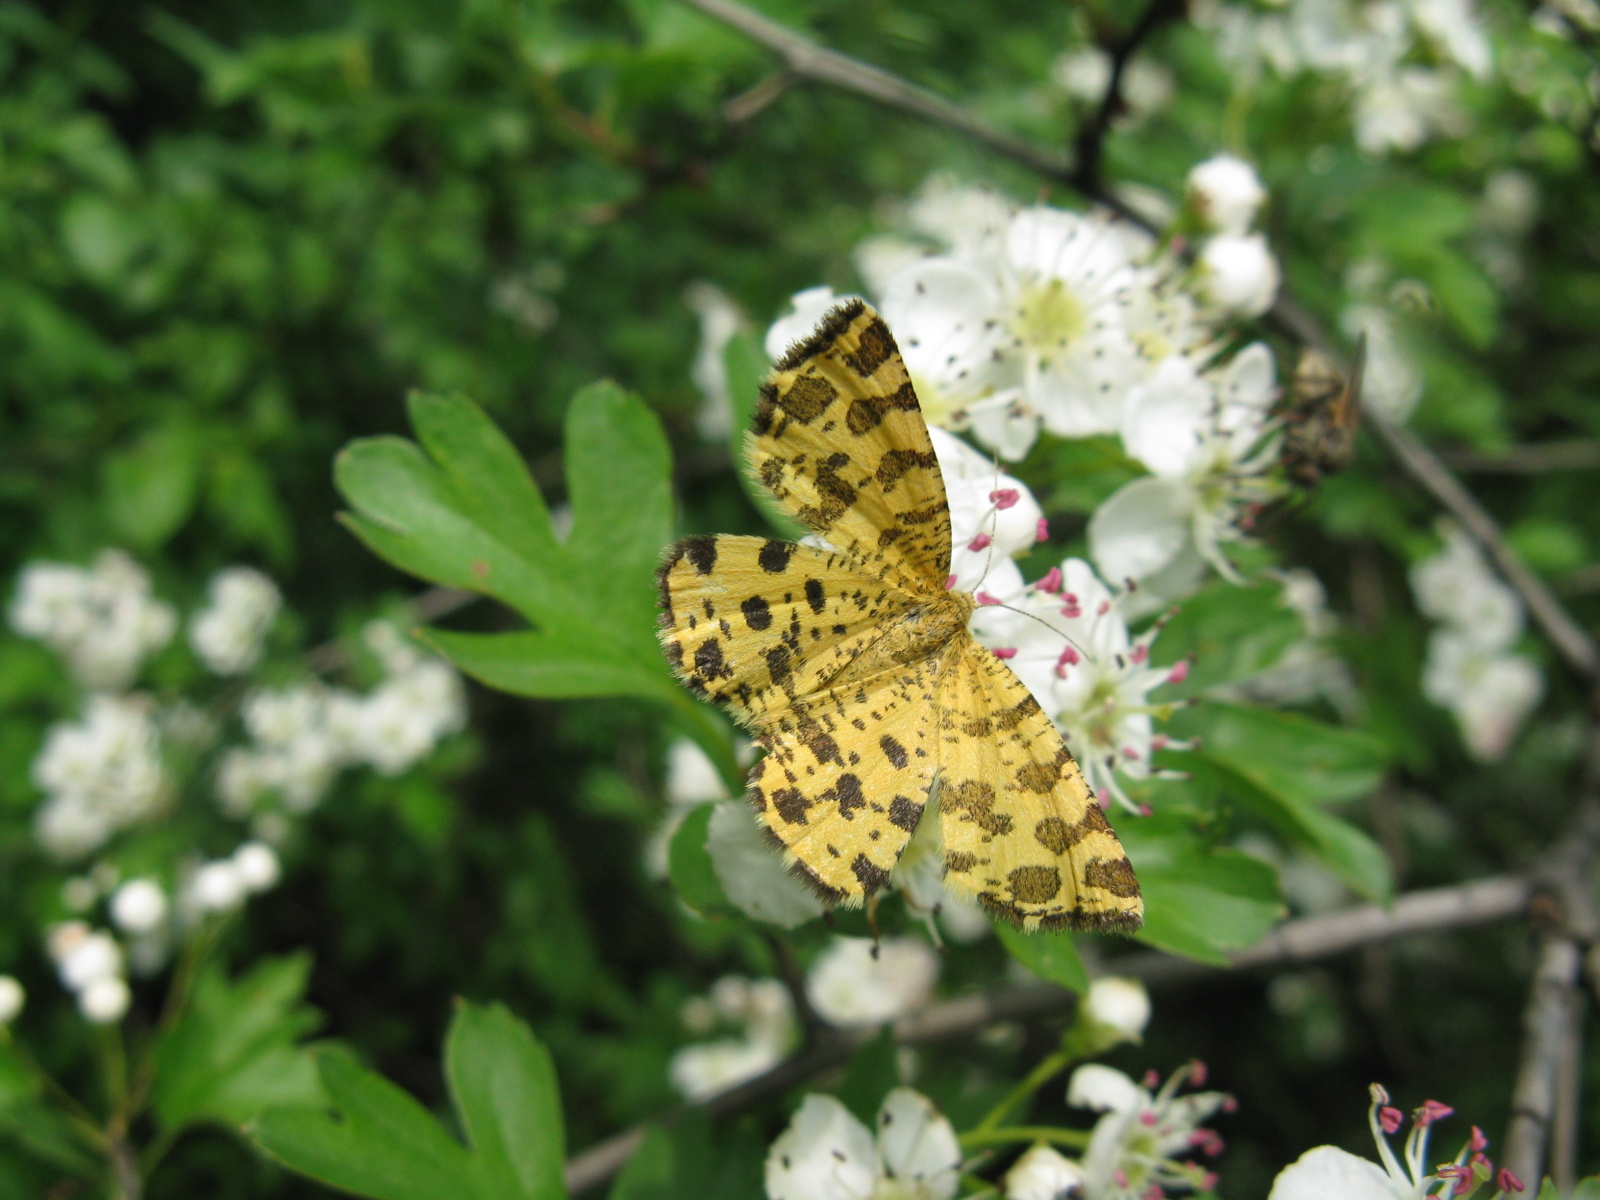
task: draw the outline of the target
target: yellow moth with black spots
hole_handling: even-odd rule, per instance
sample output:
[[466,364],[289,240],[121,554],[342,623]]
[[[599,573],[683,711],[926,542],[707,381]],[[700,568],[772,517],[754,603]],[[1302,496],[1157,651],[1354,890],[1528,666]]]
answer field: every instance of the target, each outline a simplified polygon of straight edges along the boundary
[[866,303],[852,300],[833,309],[810,337],[790,350],[764,386],[745,448],[750,468],[782,507],[826,543],[826,548],[743,536],[694,536],[671,547],[659,572],[663,645],[679,678],[696,694],[724,706],[755,732],[766,753],[750,773],[748,797],[796,870],[832,903],[856,905],[884,884],[935,794],[947,883],[1023,929],[1135,930],[1142,923],[1142,903],[1134,871],[1055,727],[1017,676],[968,633],[973,597],[951,589],[951,527],[942,475],[905,365],[886,325]]

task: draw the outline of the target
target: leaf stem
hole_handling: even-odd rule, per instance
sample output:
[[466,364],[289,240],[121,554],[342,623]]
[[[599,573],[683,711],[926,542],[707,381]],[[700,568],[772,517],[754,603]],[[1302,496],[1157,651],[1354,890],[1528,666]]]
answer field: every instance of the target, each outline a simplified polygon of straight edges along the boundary
[[1091,1135],[1091,1131],[1045,1126],[1005,1126],[985,1130],[976,1129],[960,1136],[959,1140],[964,1150],[990,1145],[998,1145],[1024,1141],[1028,1142],[1043,1141],[1083,1149],[1088,1145]]
[[989,1111],[971,1132],[963,1137],[963,1142],[969,1137],[982,1138],[998,1128],[1007,1116],[1031,1097],[1036,1090],[1072,1063],[1077,1056],[1066,1049],[1058,1049],[1039,1063],[996,1105]]

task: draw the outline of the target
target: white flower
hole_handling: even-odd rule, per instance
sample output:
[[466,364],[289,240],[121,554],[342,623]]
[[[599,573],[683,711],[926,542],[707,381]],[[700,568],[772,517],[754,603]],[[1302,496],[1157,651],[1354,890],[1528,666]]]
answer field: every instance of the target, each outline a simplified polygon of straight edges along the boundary
[[724,893],[730,902],[755,919],[791,929],[820,916],[826,907],[805,884],[788,872],[762,833],[758,817],[743,799],[720,802],[712,813],[707,830],[706,847]]
[[125,980],[118,976],[108,976],[94,980],[78,993],[78,1003],[82,1015],[91,1022],[98,1024],[109,1024],[120,1020],[127,1010],[131,1001],[131,993]]
[[665,790],[668,801],[676,806],[691,806],[728,799],[728,789],[719,771],[704,750],[690,738],[678,738],[669,745],[667,755]]
[[264,639],[281,606],[282,598],[274,582],[259,571],[245,567],[232,567],[218,573],[210,582],[208,606],[191,619],[188,636],[191,646],[207,667],[217,674],[225,676],[241,674],[256,665],[261,656]]
[[991,260],[1000,253],[1014,207],[993,188],[964,184],[946,175],[935,174],[927,180],[909,206],[906,215],[911,228],[965,261],[982,262]]
[[1409,152],[1417,149],[1435,133],[1459,134],[1465,131],[1464,115],[1455,103],[1453,82],[1445,73],[1424,67],[1406,66],[1376,75],[1357,92],[1353,113],[1357,145],[1368,154],[1378,156],[1391,151]]
[[1439,552],[1413,565],[1409,579],[1420,610],[1429,617],[1449,625],[1486,648],[1495,649],[1513,644],[1524,628],[1522,606],[1517,594],[1492,571],[1475,541],[1453,522],[1440,522],[1439,531],[1446,545]]
[[724,356],[729,342],[744,324],[744,317],[737,305],[717,286],[706,281],[695,281],[684,292],[686,302],[700,320],[700,341],[691,369],[691,378],[702,394],[703,403],[695,418],[696,429],[706,441],[725,442],[734,434],[734,408],[730,393]]
[[[1050,74],[1055,83],[1075,98],[1087,104],[1100,104],[1110,79],[1111,63],[1109,52],[1094,46],[1085,46],[1061,53],[1051,65]],[[1120,123],[1134,122],[1162,108],[1172,96],[1175,86],[1171,72],[1161,64],[1139,57],[1125,63],[1121,83],[1121,95],[1126,109],[1117,118]]]
[[1139,1042],[1149,1021],[1151,1009],[1148,993],[1143,983],[1136,979],[1111,976],[1105,976],[1094,979],[1084,1000],[1084,1014],[1092,1024],[1118,1041]]
[[215,860],[204,864],[197,869],[190,881],[187,893],[188,903],[199,913],[219,913],[234,909],[243,901],[249,890],[245,880],[235,863],[230,860]]
[[1467,748],[1480,761],[1496,761],[1504,756],[1522,725],[1542,697],[1543,679],[1539,666],[1524,655],[1487,648],[1473,635],[1450,627],[1438,627],[1430,635],[1423,674],[1423,690],[1429,699],[1450,710],[1456,719]]
[[1239,235],[1247,231],[1266,198],[1266,191],[1252,164],[1231,155],[1223,154],[1204,161],[1191,169],[1186,184],[1199,215],[1211,229],[1219,233]]
[[57,970],[64,985],[75,991],[81,991],[97,980],[120,975],[124,966],[121,948],[111,936],[101,931],[87,931],[76,937],[58,939],[63,948],[56,956]]
[[686,1009],[686,1023],[702,1024],[697,1017],[692,1023],[688,1013],[707,1009],[703,1024],[708,1026],[718,1017],[742,1027],[741,1035],[683,1047],[672,1058],[669,1071],[673,1084],[687,1099],[702,1100],[768,1071],[794,1046],[798,1034],[788,990],[776,980],[750,981],[734,976],[718,980],[712,989],[709,1002],[701,1001],[692,1009]]
[[945,485],[952,530],[951,588],[981,593],[1005,601],[1019,594],[1023,586],[1022,576],[1012,560],[1014,556],[1027,553],[1045,533],[1042,511],[1027,486],[997,470],[996,465],[957,437],[933,426],[928,429]]
[[746,1039],[727,1038],[685,1047],[674,1053],[669,1065],[669,1077],[676,1090],[689,1101],[702,1101],[765,1073],[781,1061],[781,1054],[773,1054],[769,1048]]
[[770,327],[765,337],[764,346],[768,357],[774,361],[780,360],[792,346],[810,336],[825,314],[839,303],[852,297],[836,295],[830,287],[818,286],[795,294],[791,300],[791,311],[778,318]]
[[1033,1146],[1013,1164],[1004,1177],[1004,1195],[1007,1200],[1064,1200],[1082,1195],[1087,1176],[1079,1163],[1065,1157],[1048,1145],[1041,1143]]
[[176,615],[171,607],[151,596],[149,577],[139,565],[119,550],[103,550],[90,570],[57,563],[33,563],[23,570],[9,616],[17,632],[43,641],[63,656],[76,680],[88,688],[120,688],[132,679],[144,657],[167,644],[176,628]]
[[459,675],[448,664],[431,658],[387,679],[362,702],[354,755],[387,776],[398,775],[426,757],[443,738],[465,726],[465,696]]
[[1091,787],[1107,803],[1113,797],[1130,810],[1139,811],[1118,783],[1118,773],[1140,780],[1152,775],[1151,754],[1163,745],[1185,748],[1155,735],[1153,717],[1166,714],[1169,706],[1152,704],[1147,697],[1155,687],[1181,677],[1187,667],[1152,667],[1149,650],[1160,629],[1159,624],[1137,639],[1132,637],[1114,596],[1083,559],[1070,558],[1033,585],[1011,606],[1020,612],[990,609],[974,616],[990,614],[985,624],[974,624],[974,634],[1009,664],[1061,731]]
[[891,1021],[921,1006],[931,993],[939,971],[938,955],[927,943],[913,937],[873,939],[837,937],[817,959],[809,972],[806,989],[813,1007],[823,1019],[836,1026],[871,1026]]
[[34,819],[36,835],[47,851],[61,860],[78,857],[102,844],[113,832],[151,816],[164,804],[170,788],[160,757],[158,732],[147,702],[140,697],[97,694],[89,697],[83,718],[77,723],[61,722],[51,727],[31,769],[32,779],[49,797]]
[[280,880],[281,868],[277,853],[272,847],[260,841],[250,841],[240,845],[235,851],[230,861],[245,889],[254,894],[271,889]]
[[1271,307],[1281,282],[1281,271],[1262,233],[1220,234],[1208,240],[1200,253],[1198,264],[1201,291],[1208,302],[1232,316],[1247,318],[1258,316]]
[[1184,1084],[1204,1082],[1204,1068],[1196,1062],[1177,1070],[1155,1094],[1112,1068],[1091,1063],[1077,1069],[1069,1082],[1068,1103],[1101,1111],[1081,1163],[1085,1174],[1084,1195],[1100,1200],[1141,1200],[1158,1189],[1210,1190],[1215,1184],[1214,1175],[1188,1158],[1197,1149],[1211,1156],[1221,1152],[1221,1137],[1200,1125],[1217,1111],[1231,1107],[1231,1099],[1220,1092],[1177,1093]]
[[958,1189],[961,1152],[953,1127],[924,1096],[903,1086],[887,1094],[877,1117],[877,1139],[840,1102],[830,1096],[808,1095],[786,1130],[772,1145],[766,1160],[765,1183],[769,1200],[952,1200]]
[[1489,1144],[1477,1126],[1455,1160],[1429,1171],[1428,1143],[1432,1124],[1452,1114],[1452,1108],[1431,1099],[1413,1113],[1413,1125],[1398,1158],[1387,1140],[1403,1124],[1403,1114],[1389,1103],[1389,1095],[1379,1084],[1370,1087],[1369,1124],[1382,1166],[1332,1146],[1319,1146],[1307,1152],[1277,1175],[1267,1200],[1423,1200],[1430,1197],[1441,1198],[1475,1190],[1476,1185],[1494,1178],[1497,1200],[1507,1192],[1524,1190],[1521,1181],[1505,1169],[1497,1174],[1484,1152]]
[[1092,556],[1106,578],[1144,583],[1163,572],[1182,565],[1191,550],[1230,579],[1238,579],[1221,546],[1243,536],[1239,523],[1255,507],[1277,495],[1278,485],[1267,475],[1277,461],[1276,439],[1271,435],[1270,408],[1276,394],[1272,355],[1263,343],[1254,343],[1238,353],[1225,366],[1200,374],[1188,358],[1175,355],[1165,360],[1148,381],[1129,392],[1122,428],[1124,447],[1153,471],[1155,476],[1133,481],[1108,498],[1090,519],[1089,539]]
[[22,1012],[26,998],[26,993],[20,982],[10,975],[0,975],[0,1027],[11,1024]]
[[157,882],[148,878],[138,878],[122,884],[113,895],[110,902],[110,914],[117,927],[126,933],[136,935],[148,933],[158,927],[167,918],[168,906],[166,894]]

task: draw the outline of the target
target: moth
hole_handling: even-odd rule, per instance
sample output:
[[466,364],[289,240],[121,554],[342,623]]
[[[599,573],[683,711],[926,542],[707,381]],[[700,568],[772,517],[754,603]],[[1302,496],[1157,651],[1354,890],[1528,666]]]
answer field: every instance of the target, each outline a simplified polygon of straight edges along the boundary
[[795,871],[831,904],[856,906],[883,886],[930,803],[936,806],[946,884],[974,896],[987,910],[1024,929],[1132,931],[1142,924],[1142,901],[1133,868],[1050,719],[1017,676],[967,632],[973,596],[953,589],[951,527],[943,480],[913,386],[889,329],[872,308],[858,299],[839,305],[779,362],[762,389],[744,448],[749,468],[778,504],[815,535],[814,544],[729,535],[693,536],[669,548],[659,570],[661,641],[678,678],[694,693],[729,710],[766,750],[749,775],[747,797]]
[[1353,461],[1360,414],[1360,401],[1366,346],[1364,335],[1357,346],[1348,379],[1342,375],[1328,356],[1311,347],[1303,351],[1295,371],[1284,416],[1281,460],[1291,480],[1305,489],[1314,488],[1324,475],[1344,470]]

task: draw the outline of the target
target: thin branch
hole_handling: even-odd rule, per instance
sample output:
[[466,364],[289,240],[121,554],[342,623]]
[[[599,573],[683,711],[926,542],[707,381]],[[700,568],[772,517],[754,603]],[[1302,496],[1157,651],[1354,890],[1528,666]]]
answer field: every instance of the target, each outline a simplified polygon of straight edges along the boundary
[[1445,507],[1489,555],[1503,577],[1518,592],[1536,622],[1570,667],[1591,683],[1600,683],[1600,649],[1549,589],[1522,561],[1488,513],[1432,451],[1411,433],[1368,408],[1366,420],[1404,468]]
[[1570,439],[1560,441],[1514,446],[1500,452],[1482,452],[1469,449],[1446,449],[1438,451],[1441,461],[1455,470],[1474,473],[1539,474],[1600,468],[1600,439]]
[[1124,107],[1121,89],[1126,67],[1134,54],[1161,25],[1184,16],[1187,0],[1150,0],[1139,20],[1127,34],[1113,44],[1103,47],[1110,58],[1110,69],[1105,92],[1092,119],[1082,127],[1076,140],[1077,166],[1070,181],[1074,187],[1088,195],[1099,197],[1105,190],[1101,173],[1104,142],[1112,123]]
[[[1526,910],[1534,885],[1523,877],[1494,877],[1455,887],[1413,892],[1398,898],[1392,906],[1364,905],[1330,914],[1293,920],[1277,928],[1256,946],[1231,956],[1231,968],[1242,969],[1313,960],[1401,936],[1458,929],[1513,917]],[[966,1036],[1001,1021],[1025,1021],[1072,1011],[1074,993],[1049,983],[1030,983],[957,998],[931,1005],[898,1021],[893,1028],[896,1039],[905,1045]],[[746,1109],[845,1063],[871,1032],[831,1030],[809,1048],[789,1057],[765,1074],[711,1098],[704,1106],[713,1117]],[[608,1180],[618,1172],[644,1139],[646,1126],[639,1126],[609,1138],[567,1161],[565,1173],[568,1190],[574,1194]],[[1108,972],[1139,977],[1151,985],[1171,984],[1217,972],[1220,968],[1154,952],[1113,959],[1106,964]],[[660,1120],[669,1121],[678,1113],[668,1113]]]
[[1575,940],[1556,934],[1547,938],[1542,946],[1525,1015],[1523,1053],[1513,1093],[1511,1115],[1505,1140],[1504,1165],[1535,1189],[1543,1173],[1545,1149],[1554,1116],[1561,1055],[1570,1043],[1569,1029],[1577,1022],[1580,955]]
[[1073,166],[1069,160],[994,127],[948,99],[886,71],[829,49],[734,0],[685,0],[689,4],[778,53],[794,77],[841,88],[927,122],[957,130],[998,153],[1062,183],[1072,183]]

